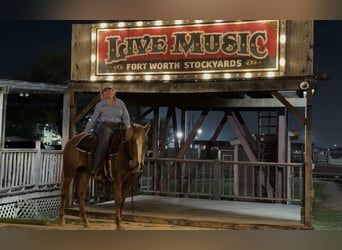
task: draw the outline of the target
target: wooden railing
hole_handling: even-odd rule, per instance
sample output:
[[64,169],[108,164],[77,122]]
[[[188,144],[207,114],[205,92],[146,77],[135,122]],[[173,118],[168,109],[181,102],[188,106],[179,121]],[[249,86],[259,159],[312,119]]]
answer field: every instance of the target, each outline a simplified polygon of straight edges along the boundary
[[[303,179],[304,173],[303,164],[297,163],[241,162],[210,160],[194,160],[166,158],[146,158],[144,171],[140,178],[139,192],[146,194],[197,197],[216,199],[253,200],[291,203],[301,203],[303,199]],[[58,150],[24,149],[5,149],[0,151],[0,196],[13,195],[23,192],[38,190],[58,189],[60,184],[62,161],[62,151]],[[95,185],[91,179],[87,199],[94,199],[98,191]]]
[[147,194],[168,195],[173,195],[191,197],[204,197],[212,199],[256,200],[261,201],[295,203],[300,203],[303,201],[304,173],[303,164],[294,163],[254,162],[243,162],[208,160],[167,159],[159,159],[147,158],[145,168],[140,180],[140,191]]
[[41,189],[45,188],[58,187],[60,183],[60,175],[62,163],[62,151],[58,150],[23,149],[5,149],[0,151],[0,195],[5,194],[22,192],[31,189]]

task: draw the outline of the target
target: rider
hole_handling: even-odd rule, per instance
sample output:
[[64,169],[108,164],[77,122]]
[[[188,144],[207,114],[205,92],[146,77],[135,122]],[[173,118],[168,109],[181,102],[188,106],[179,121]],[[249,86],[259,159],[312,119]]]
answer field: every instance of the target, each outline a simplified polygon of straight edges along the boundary
[[96,151],[91,171],[91,175],[94,177],[97,173],[100,168],[99,166],[104,157],[109,146],[111,140],[116,130],[121,129],[127,129],[130,125],[130,117],[128,111],[124,102],[120,99],[116,98],[116,93],[111,83],[104,83],[101,87],[101,93],[102,97],[100,101],[95,105],[94,112],[86,125],[84,132],[89,133],[99,121],[100,125],[97,131],[98,142],[99,141]]

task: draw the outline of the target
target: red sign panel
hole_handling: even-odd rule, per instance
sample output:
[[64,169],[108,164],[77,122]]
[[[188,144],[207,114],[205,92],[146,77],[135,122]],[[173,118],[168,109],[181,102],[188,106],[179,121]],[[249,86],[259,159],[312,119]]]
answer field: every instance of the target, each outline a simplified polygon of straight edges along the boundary
[[280,45],[279,39],[280,35],[279,21],[248,21],[246,22],[228,22],[197,24],[144,27],[137,27],[113,28],[109,26],[105,28],[94,27],[93,32],[96,36],[96,44],[93,51],[96,57],[93,63],[93,76],[128,75],[161,75],[165,74],[176,75],[206,73],[249,72],[279,71]]

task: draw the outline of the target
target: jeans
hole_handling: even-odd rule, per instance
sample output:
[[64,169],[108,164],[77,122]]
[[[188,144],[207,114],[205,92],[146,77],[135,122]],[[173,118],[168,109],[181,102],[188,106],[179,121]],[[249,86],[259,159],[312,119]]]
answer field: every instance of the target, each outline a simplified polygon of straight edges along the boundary
[[91,174],[96,174],[99,168],[100,168],[100,164],[103,160],[105,156],[108,149],[110,143],[115,132],[118,128],[118,125],[114,123],[101,123],[101,124],[97,132],[98,142],[99,140],[97,147],[95,155],[91,172]]

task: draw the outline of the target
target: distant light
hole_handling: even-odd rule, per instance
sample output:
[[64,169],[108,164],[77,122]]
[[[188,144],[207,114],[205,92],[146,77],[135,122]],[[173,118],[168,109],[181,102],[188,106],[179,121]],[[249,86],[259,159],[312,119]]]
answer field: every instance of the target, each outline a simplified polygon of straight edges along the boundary
[[178,25],[183,23],[183,20],[175,20],[174,23]]
[[203,22],[203,20],[195,20],[195,23],[199,24]]
[[29,97],[29,93],[19,93],[19,96],[22,97]]
[[127,75],[126,78],[126,80],[131,81],[133,78],[133,76],[131,75]]
[[177,138],[180,139],[183,137],[183,132],[182,131],[178,131],[176,134]]

